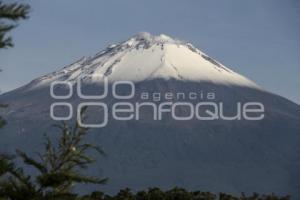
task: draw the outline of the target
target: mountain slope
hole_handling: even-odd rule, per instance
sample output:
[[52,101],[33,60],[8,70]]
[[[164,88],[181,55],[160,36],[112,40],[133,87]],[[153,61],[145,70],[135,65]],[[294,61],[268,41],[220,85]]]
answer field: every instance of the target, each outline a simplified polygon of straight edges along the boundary
[[[107,158],[101,159],[94,168],[90,169],[91,174],[105,175],[110,178],[109,184],[102,189],[108,192],[116,192],[119,188],[129,187],[137,189],[155,186],[165,188],[179,186],[194,189],[231,192],[235,193],[246,192],[254,192],[286,194],[292,194],[295,198],[300,197],[300,175],[299,171],[300,165],[300,106],[282,97],[265,91],[253,82],[229,69],[206,55],[188,43],[173,39],[165,35],[153,36],[147,33],[141,33],[120,44],[112,45],[105,50],[91,57],[84,58],[60,70],[36,79],[23,87],[0,96],[0,100],[11,104],[4,114],[10,124],[0,131],[0,151],[13,151],[16,147],[26,149],[30,154],[41,149],[43,135],[45,131],[52,133],[51,125],[56,122],[49,117],[51,103],[56,102],[50,95],[50,84],[54,81],[67,81],[71,83],[74,91],[76,91],[78,77],[84,83],[83,88],[86,93],[93,94],[103,90],[103,85],[97,83],[102,82],[104,76],[108,78],[110,85],[119,80],[129,80],[135,82],[135,96],[128,101],[133,104],[143,102],[140,97],[144,92],[165,94],[170,92],[175,94],[179,92],[187,95],[192,92],[198,93],[198,99],[188,99],[193,105],[208,100],[206,94],[210,92],[215,93],[215,98],[208,101],[224,104],[224,110],[227,115],[237,112],[236,103],[259,102],[265,106],[265,117],[260,121],[237,120],[225,120],[203,121],[195,119],[184,121],[176,121],[166,114],[161,121],[153,120],[151,109],[143,112],[140,120],[117,121],[110,118],[107,126],[100,129],[92,129],[89,140],[99,143],[108,154]],[[113,104],[119,102],[109,94],[107,98],[99,101],[107,103],[111,114]],[[70,99],[62,100],[71,103],[74,108],[82,101],[75,93]],[[98,119],[100,114],[91,109],[88,116],[93,119]],[[65,93],[65,87],[61,87],[56,89],[56,93]],[[183,108],[178,111],[184,114],[188,112],[187,108]],[[176,98],[170,102],[179,102],[184,100]],[[160,104],[165,99],[160,99],[154,103]],[[76,116],[74,112],[73,121]]]

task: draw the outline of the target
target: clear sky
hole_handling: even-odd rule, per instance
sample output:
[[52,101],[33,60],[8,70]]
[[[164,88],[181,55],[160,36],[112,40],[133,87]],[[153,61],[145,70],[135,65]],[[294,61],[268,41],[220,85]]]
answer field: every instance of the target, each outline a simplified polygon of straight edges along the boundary
[[197,47],[226,66],[251,79],[269,91],[276,93],[294,101],[300,104],[300,0],[253,0],[249,1],[235,0],[103,0],[24,0],[32,6],[32,10],[30,19],[21,23],[12,33],[15,44],[14,48],[6,50],[0,50],[0,67],[4,70],[0,75],[0,90],[6,91],[16,88],[39,76],[58,69],[84,56],[92,55],[103,49],[109,44],[122,41],[141,31],[145,31],[155,34],[164,33],[176,38],[191,42]]

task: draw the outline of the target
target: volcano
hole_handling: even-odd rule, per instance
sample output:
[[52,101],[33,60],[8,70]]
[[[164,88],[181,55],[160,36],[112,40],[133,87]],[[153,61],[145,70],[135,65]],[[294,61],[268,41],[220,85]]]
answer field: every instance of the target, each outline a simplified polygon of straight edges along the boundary
[[[88,140],[101,145],[108,156],[99,160],[90,170],[91,174],[109,177],[109,183],[101,189],[112,194],[125,186],[136,190],[151,187],[160,187],[164,189],[176,186],[190,189],[230,193],[251,192],[285,194],[290,194],[295,198],[300,197],[300,106],[281,96],[268,92],[254,82],[226,67],[189,43],[163,35],[155,36],[148,33],[139,33],[126,41],[112,45],[93,56],[83,58],[57,71],[38,78],[23,86],[0,96],[0,101],[9,103],[9,107],[1,113],[9,123],[5,128],[0,130],[0,151],[10,152],[17,148],[25,149],[29,154],[39,150],[43,144],[43,134],[50,130],[51,124],[59,123],[50,117],[51,104],[58,102],[69,103],[75,110],[81,102],[92,102],[79,96],[78,79],[82,85],[82,91],[86,96],[96,95],[104,91],[104,80],[108,80],[108,85],[113,87],[115,81],[129,81],[134,83],[134,96],[127,101],[133,103],[149,101],[159,104],[165,101],[173,103],[187,101],[194,105],[206,101],[223,104],[223,113],[231,116],[235,115],[238,103],[259,102],[264,106],[264,117],[260,120],[225,120],[220,118],[209,121],[193,119],[181,121],[175,120],[167,112],[161,120],[154,120],[152,107],[146,108],[138,120],[116,120],[110,116],[106,127],[92,129]],[[107,97],[100,100],[108,105],[107,113],[111,114],[113,105],[119,101],[109,91]],[[50,94],[54,82],[67,84],[57,84],[54,93],[65,97],[72,89],[72,94],[66,99],[53,99]],[[128,88],[119,88],[118,95],[128,95]],[[188,115],[189,108],[183,107],[177,111],[183,115]],[[92,119],[100,118],[93,108],[89,114]],[[65,108],[59,108],[58,113],[67,116]],[[75,111],[70,117],[70,122],[77,118]],[[174,94],[168,99],[165,94]],[[214,94],[214,98],[208,98],[209,94]],[[142,98],[146,93],[148,98]],[[193,98],[189,97],[193,92]]]

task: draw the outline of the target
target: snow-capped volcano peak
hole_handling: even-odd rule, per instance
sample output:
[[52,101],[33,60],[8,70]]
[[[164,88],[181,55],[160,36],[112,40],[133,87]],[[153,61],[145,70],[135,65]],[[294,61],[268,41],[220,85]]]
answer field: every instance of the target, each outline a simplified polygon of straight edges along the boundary
[[107,77],[109,81],[124,80],[128,80],[136,82],[155,79],[174,79],[186,81],[193,81],[197,82],[202,81],[228,85],[240,85],[250,87],[258,87],[255,83],[229,69],[220,63],[205,54],[191,44],[170,37],[164,34],[156,36],[145,32],[140,32],[126,41],[108,46],[105,50],[91,57],[85,57],[67,66],[60,70],[34,80],[29,87],[34,87],[48,85],[53,81],[57,80],[64,81],[68,81],[75,83],[78,77],[84,77],[86,81],[91,82],[99,81],[99,77]]
[[179,40],[176,40],[172,38],[171,37],[164,34],[161,34],[157,36],[153,35],[147,32],[140,32],[130,39],[133,40],[138,41],[138,42],[142,41],[146,41],[150,43],[172,43],[179,42]]
[[108,48],[118,47],[122,46],[126,48],[133,48],[146,47],[146,48],[153,45],[166,44],[185,44],[182,41],[171,38],[171,37],[164,34],[157,35],[151,35],[150,33],[146,32],[140,32],[127,40],[127,41],[117,44],[110,45]]

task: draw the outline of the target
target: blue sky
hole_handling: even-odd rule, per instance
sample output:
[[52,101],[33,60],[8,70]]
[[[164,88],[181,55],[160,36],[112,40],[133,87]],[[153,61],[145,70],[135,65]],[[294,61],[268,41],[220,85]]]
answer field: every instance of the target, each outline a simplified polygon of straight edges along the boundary
[[173,37],[191,42],[197,47],[226,66],[251,79],[266,89],[300,103],[300,0],[254,0],[250,1],[232,0],[136,0],[53,0],[49,1],[43,0],[25,0],[32,6],[32,10],[30,19],[21,23],[12,33],[15,44],[14,48],[6,50],[0,50],[0,67],[4,70],[0,75],[0,90],[6,91],[16,88],[39,76],[58,69],[84,56],[92,55],[105,48],[108,44],[122,41],[141,31],[145,31],[155,34],[164,33]]

